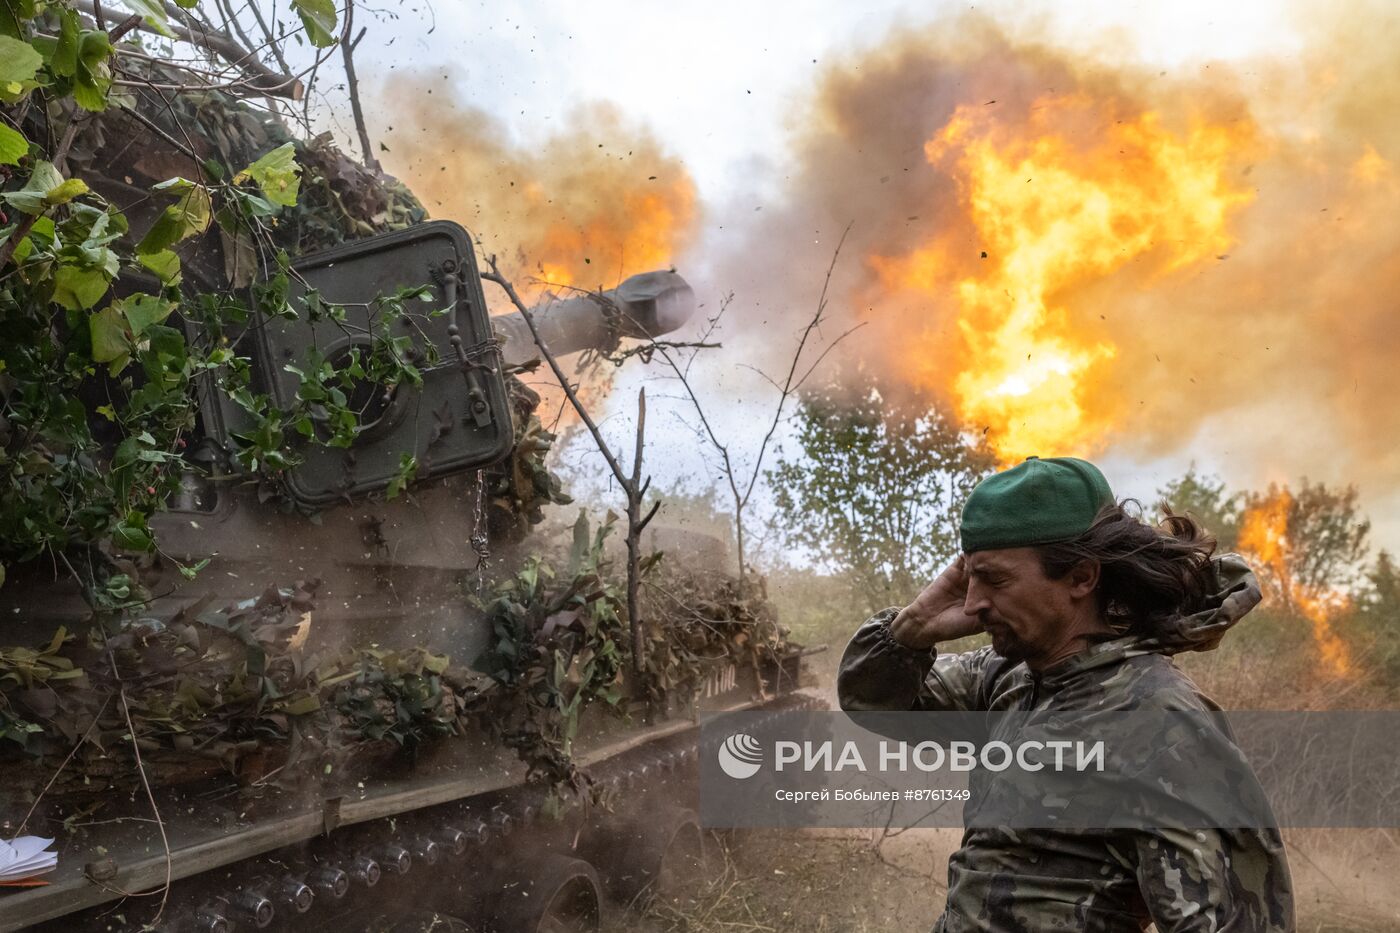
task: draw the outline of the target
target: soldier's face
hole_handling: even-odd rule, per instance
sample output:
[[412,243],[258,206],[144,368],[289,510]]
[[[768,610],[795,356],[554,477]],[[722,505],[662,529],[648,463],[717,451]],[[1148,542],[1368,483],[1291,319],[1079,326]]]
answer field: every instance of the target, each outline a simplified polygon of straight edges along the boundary
[[968,584],[964,613],[975,616],[988,634],[997,653],[1011,660],[1033,662],[1054,652],[1062,646],[1064,634],[1074,617],[1075,605],[1073,585],[1068,579],[1054,580],[1046,576],[1037,551],[1031,547],[973,552],[965,556]]

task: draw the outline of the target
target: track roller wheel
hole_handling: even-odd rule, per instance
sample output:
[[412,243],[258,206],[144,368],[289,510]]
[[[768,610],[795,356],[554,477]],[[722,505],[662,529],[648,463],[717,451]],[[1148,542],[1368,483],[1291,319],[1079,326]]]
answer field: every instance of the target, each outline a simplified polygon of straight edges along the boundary
[[547,852],[523,860],[512,866],[498,885],[489,912],[494,921],[492,928],[500,933],[594,933],[601,928],[601,886],[596,872],[588,862],[556,852]]
[[622,903],[641,906],[658,896],[671,900],[683,899],[704,877],[704,839],[695,813],[689,810],[674,809],[639,816],[624,822],[602,821],[586,839],[581,852],[597,864],[609,894]]

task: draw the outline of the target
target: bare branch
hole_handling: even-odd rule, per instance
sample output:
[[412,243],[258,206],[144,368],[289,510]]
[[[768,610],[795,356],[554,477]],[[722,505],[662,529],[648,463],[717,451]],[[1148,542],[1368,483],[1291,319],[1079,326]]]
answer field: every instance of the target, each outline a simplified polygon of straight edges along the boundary
[[491,282],[503,289],[514,307],[518,310],[529,329],[542,358],[546,361],[569,402],[589,431],[617,481],[625,488],[629,482],[629,478],[605,441],[592,417],[579,399],[577,394],[556,358],[542,339],[531,310],[523,303],[511,282],[500,273],[496,258],[493,254],[486,259],[492,271],[482,274],[483,280]]
[[[830,282],[843,245],[850,229],[848,225],[836,247],[827,271],[815,313],[804,329],[792,358],[785,382],[781,385],[760,370],[750,367],[778,390],[779,396],[772,420],[755,457],[753,473],[742,487],[727,445],[720,440],[689,380],[690,368],[699,351],[693,352],[682,368],[668,351],[676,346],[653,341],[645,347],[651,353],[659,353],[680,382],[700,420],[704,435],[719,454],[733,501],[736,551],[740,592],[744,591],[747,578],[747,562],[744,513],[761,473],[764,456],[778,425],[782,423],[785,404],[840,341],[862,325],[857,325],[836,338],[799,377],[798,371],[804,351],[812,332],[818,328],[825,312]],[[720,319],[732,299],[732,293],[724,299],[719,312],[709,322],[699,344],[684,344],[680,346],[703,347],[717,328]]]
[[135,108],[131,108],[125,112],[142,124],[166,143],[176,149],[196,163],[201,160],[194,150],[168,133],[156,123]]
[[793,386],[793,390],[797,392],[825,358],[841,341],[866,325],[867,322],[861,322],[841,334],[829,343],[807,371],[801,376]]
[[115,655],[109,646],[106,651],[117,685],[121,707],[131,741],[135,764],[151,809],[154,820],[157,825],[164,850],[166,874],[164,885],[161,890],[161,899],[155,915],[151,921],[152,925],[158,923],[167,902],[172,880],[173,861],[168,837],[142,761],[138,737],[132,721],[125,690],[125,685],[117,666]]
[[786,402],[795,389],[794,377],[805,346],[811,334],[820,324],[827,305],[830,280],[851,227],[848,223],[838,242],[827,270],[816,311],[804,330],[792,359],[787,378],[777,405],[772,422],[760,446],[755,462],[754,471],[745,489],[744,502],[746,504],[756,484],[760,472],[764,454],[781,420],[782,412]]
[[[708,343],[715,332],[719,328],[721,320],[734,299],[734,294],[732,290],[721,298],[719,309],[713,317],[708,319],[706,328],[699,338],[698,343],[703,345]],[[698,355],[693,353],[685,365],[685,373],[688,377],[691,366]]]
[[634,487],[639,485],[642,466],[646,413],[646,406],[645,387],[639,390],[638,401],[638,413],[633,470],[631,482]]
[[[375,171],[380,171],[380,165],[374,154],[372,145],[367,129],[360,99],[358,80],[354,64],[353,53],[359,39],[351,40],[353,26],[354,0],[346,0],[343,31],[340,42],[347,82],[347,87],[355,124],[362,150],[364,164]],[[365,33],[362,28],[360,37]]]
[[646,408],[644,387],[639,393],[635,448],[631,476],[625,473],[617,457],[603,438],[597,424],[581,402],[575,388],[564,373],[557,359],[542,338],[532,312],[522,301],[511,282],[501,273],[495,255],[486,257],[491,271],[482,275],[483,280],[492,282],[503,290],[526,324],[541,356],[549,366],[570,404],[586,427],[627,499],[627,601],[633,660],[633,672],[639,676],[645,671],[644,658],[645,647],[640,614],[640,540],[642,531],[655,514],[655,507],[644,518],[641,513],[642,500],[650,481],[643,482],[642,477]]
[[643,669],[642,663],[644,646],[640,621],[639,581],[640,575],[640,537],[643,529],[655,513],[655,507],[644,519],[639,514],[646,487],[641,484],[646,418],[646,401],[645,386],[639,390],[633,469],[630,482],[624,486],[627,496],[628,532],[626,542],[628,559],[627,590],[634,668],[639,674]]
[[783,388],[771,377],[757,367],[749,364],[739,364],[739,368],[750,370],[768,382],[773,388],[781,393]]
[[[257,60],[253,53],[245,49],[225,33],[203,30],[198,34],[179,22],[169,22],[167,27],[177,38],[191,45],[207,49],[247,75],[246,86],[260,94],[299,100],[304,90],[300,82],[291,76],[274,72]],[[96,18],[97,12],[93,0],[73,0],[78,10]],[[143,31],[155,33],[154,29],[146,25],[138,15],[136,28]]]
[[236,15],[229,0],[216,0],[216,3],[225,22],[225,32],[231,27],[247,49],[251,50],[254,44],[243,28]]
[[[132,30],[140,26],[142,22],[142,17],[137,14],[133,14],[121,22],[109,32],[109,41],[114,45],[123,37]],[[94,7],[94,18],[96,18],[96,7]]]
[[274,35],[264,18],[256,0],[249,0],[248,4],[265,38],[266,42],[284,73],[292,72],[281,51],[281,44]]

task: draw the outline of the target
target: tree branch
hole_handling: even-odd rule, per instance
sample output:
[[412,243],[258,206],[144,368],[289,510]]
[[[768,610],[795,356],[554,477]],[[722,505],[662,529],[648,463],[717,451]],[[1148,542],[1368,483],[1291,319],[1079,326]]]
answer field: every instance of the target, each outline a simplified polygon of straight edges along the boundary
[[499,273],[497,258],[493,255],[486,258],[491,271],[482,275],[482,279],[501,287],[513,305],[522,316],[542,357],[549,366],[570,404],[588,429],[618,483],[625,488],[630,480],[604,439],[593,419],[579,399],[577,394],[556,358],[542,339],[532,312],[525,305],[509,280]]
[[[194,46],[206,49],[248,75],[248,87],[261,95],[300,100],[304,90],[300,82],[293,76],[275,73],[257,60],[255,56],[226,34],[214,31],[196,33],[181,23],[180,17],[175,16],[176,21],[167,23],[167,28],[180,40]],[[93,0],[74,0],[75,8],[95,18],[97,13]],[[137,30],[159,34],[137,17]]]
[[626,484],[628,525],[627,542],[627,598],[632,641],[633,667],[639,675],[643,669],[644,644],[640,616],[639,590],[640,574],[640,537],[643,529],[654,513],[655,509],[643,520],[640,510],[645,487],[641,485],[646,415],[646,403],[645,386],[638,393],[638,409],[633,467],[630,483]]
[[787,400],[795,389],[794,379],[797,368],[806,344],[811,334],[820,324],[827,305],[829,287],[833,272],[851,227],[849,223],[843,232],[834,252],[826,274],[815,314],[804,329],[791,363],[772,421],[759,449],[755,462],[754,472],[745,489],[744,499],[745,505],[753,491],[759,475],[764,454],[781,420],[782,411]]
[[284,73],[292,73],[282,53],[280,43],[274,35],[264,18],[256,0],[249,0],[248,4],[265,38],[267,44]]
[[215,0],[225,24],[225,33],[231,28],[247,50],[251,50],[254,45],[251,39],[243,29],[236,16],[229,0]]
[[655,512],[654,508],[644,519],[641,514],[642,497],[647,486],[641,479],[643,459],[645,423],[645,390],[640,391],[638,403],[638,418],[634,458],[630,475],[625,472],[616,456],[602,436],[597,424],[581,402],[575,389],[563,371],[556,357],[542,338],[532,312],[522,301],[511,282],[500,272],[496,257],[492,255],[486,258],[491,271],[482,274],[482,279],[494,283],[503,290],[526,324],[541,356],[549,366],[570,404],[583,422],[627,498],[628,534],[627,599],[633,658],[633,671],[640,678],[644,671],[644,642],[642,636],[639,595],[640,575],[640,534]]
[[[354,0],[346,0],[344,19],[344,26],[340,42],[347,82],[347,87],[354,121],[361,146],[364,164],[375,171],[380,171],[380,165],[374,154],[373,149],[366,125],[360,99],[358,80],[354,64],[353,53],[359,39],[351,40],[353,26]],[[362,28],[360,37],[365,33]]]
[[[828,268],[816,311],[803,332],[792,359],[785,383],[781,386],[761,371],[755,370],[780,393],[772,421],[756,455],[753,473],[742,489],[727,445],[721,442],[688,378],[691,364],[698,353],[693,353],[683,369],[667,351],[668,347],[654,340],[647,348],[661,355],[682,385],[710,443],[720,455],[734,505],[736,556],[741,595],[746,587],[747,571],[744,513],[758,480],[768,445],[782,419],[782,413],[786,402],[839,342],[862,325],[857,325],[831,342],[801,376],[796,375],[807,342],[811,334],[819,325],[827,305],[827,296],[832,275],[850,226],[848,225],[837,245]],[[717,315],[711,320],[699,343],[691,346],[706,347],[733,295],[726,297]]]

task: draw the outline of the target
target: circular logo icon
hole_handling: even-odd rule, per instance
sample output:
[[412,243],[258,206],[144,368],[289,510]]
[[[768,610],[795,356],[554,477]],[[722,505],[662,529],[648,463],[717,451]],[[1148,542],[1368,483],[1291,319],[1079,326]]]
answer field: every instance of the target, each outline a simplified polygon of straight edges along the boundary
[[762,765],[763,758],[761,745],[755,738],[745,733],[737,733],[730,736],[718,749],[718,759],[721,768],[726,775],[735,779],[748,779],[759,771]]

